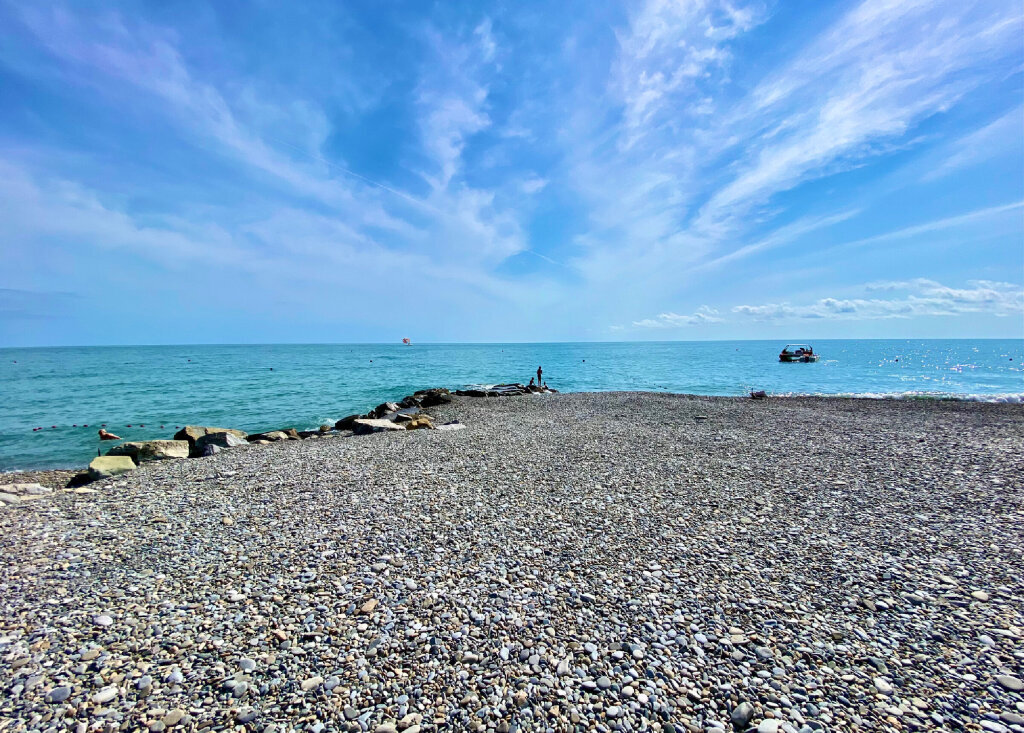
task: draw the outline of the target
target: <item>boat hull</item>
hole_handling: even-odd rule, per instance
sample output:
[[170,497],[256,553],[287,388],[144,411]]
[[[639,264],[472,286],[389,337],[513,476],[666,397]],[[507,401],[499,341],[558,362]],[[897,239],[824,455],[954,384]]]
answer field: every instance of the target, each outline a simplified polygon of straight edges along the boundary
[[780,362],[787,363],[811,363],[819,361],[819,355],[815,354],[809,355],[786,355],[784,354],[779,357]]

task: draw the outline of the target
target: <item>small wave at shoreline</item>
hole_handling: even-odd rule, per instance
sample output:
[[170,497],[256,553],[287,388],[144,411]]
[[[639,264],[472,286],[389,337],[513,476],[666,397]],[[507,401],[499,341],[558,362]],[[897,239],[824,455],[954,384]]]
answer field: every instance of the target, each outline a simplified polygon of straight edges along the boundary
[[888,399],[897,400],[925,400],[1020,404],[1024,404],[1024,393],[965,394],[917,391],[905,392],[876,392],[854,393],[847,392],[833,393],[823,393],[819,392],[809,393],[790,392],[773,394],[770,396],[779,397],[826,397],[882,400]]

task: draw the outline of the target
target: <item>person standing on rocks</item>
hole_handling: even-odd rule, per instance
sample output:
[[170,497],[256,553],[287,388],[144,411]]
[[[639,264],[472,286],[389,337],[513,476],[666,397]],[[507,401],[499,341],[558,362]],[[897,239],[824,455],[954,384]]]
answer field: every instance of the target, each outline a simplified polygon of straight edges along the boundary
[[542,367],[538,365],[536,383],[537,384],[539,385],[543,383],[542,380]]

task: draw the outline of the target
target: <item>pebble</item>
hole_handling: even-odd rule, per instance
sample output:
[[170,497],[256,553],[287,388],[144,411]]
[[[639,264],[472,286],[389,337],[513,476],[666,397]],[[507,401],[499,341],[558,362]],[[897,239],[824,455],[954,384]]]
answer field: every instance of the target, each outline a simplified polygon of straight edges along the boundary
[[314,676],[304,680],[301,684],[301,689],[304,691],[309,691],[320,687],[324,682],[324,678],[320,676]]
[[101,690],[92,697],[92,702],[96,704],[104,704],[113,700],[118,696],[119,692],[118,688],[115,686],[111,686]]
[[0,619],[0,662],[6,671],[0,713],[11,731],[76,731],[82,721],[113,730],[380,731],[463,730],[525,733],[531,730],[674,733],[733,730],[784,733],[857,730],[1020,730],[1024,711],[1016,652],[1022,645],[1019,510],[1006,493],[1024,470],[1019,445],[1024,416],[1017,405],[881,400],[778,399],[767,403],[661,394],[607,393],[457,400],[432,410],[438,424],[458,418],[467,430],[398,432],[244,446],[203,459],[155,462],[84,495],[57,492],[8,512],[0,543],[5,562]]
[[730,714],[730,718],[733,724],[736,728],[743,729],[747,727],[754,715],[754,707],[748,702],[743,702],[735,707]]
[[46,696],[46,701],[49,703],[61,703],[68,699],[72,693],[72,688],[65,686],[52,689]]
[[161,721],[164,726],[171,727],[176,725],[183,720],[186,714],[184,710],[178,709],[174,709],[165,714]]
[[996,675],[996,680],[1001,686],[1010,691],[1017,692],[1024,690],[1024,682],[1019,678],[1009,675]]

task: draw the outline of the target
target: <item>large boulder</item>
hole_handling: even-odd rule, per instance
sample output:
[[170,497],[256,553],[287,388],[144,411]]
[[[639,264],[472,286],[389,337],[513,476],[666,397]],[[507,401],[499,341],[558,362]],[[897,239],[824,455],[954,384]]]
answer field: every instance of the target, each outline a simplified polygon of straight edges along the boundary
[[404,427],[408,430],[427,429],[436,429],[431,419],[428,415],[418,415],[411,420],[404,423]]
[[13,483],[9,484],[4,484],[0,485],[0,492],[20,496],[42,496],[54,493],[52,489],[44,486],[38,483]]
[[364,435],[377,432],[394,431],[404,431],[406,425],[383,419],[356,419],[353,424],[353,430],[356,435]]
[[370,414],[371,414],[373,418],[381,418],[390,413],[396,412],[401,409],[400,405],[394,402],[386,402],[379,405],[372,410]]
[[192,450],[192,455],[196,456],[200,456],[204,455],[204,449],[208,446],[213,446],[220,449],[231,448],[247,444],[247,440],[230,432],[216,432],[200,436],[196,441]]
[[149,441],[129,441],[115,447],[108,451],[107,456],[129,456],[137,464],[149,461],[183,458],[189,457],[190,449],[189,443],[184,440],[151,440]]
[[286,440],[290,437],[286,431],[277,430],[263,433],[248,435],[246,439],[249,442],[254,442],[259,443],[260,441],[269,442],[277,442]]
[[247,435],[244,431],[226,428],[187,425],[176,433],[174,435],[174,440],[184,440],[188,442],[190,447],[194,447],[199,439],[207,435],[224,433],[231,434],[240,439],[246,439]]
[[414,396],[420,399],[419,405],[423,407],[431,407],[451,403],[452,399],[450,390],[442,388],[433,388],[435,389],[424,390],[416,392]]
[[497,393],[498,396],[513,396],[525,394],[530,391],[530,388],[520,383],[514,383],[510,384],[503,384],[495,385],[490,388],[489,392]]
[[90,462],[88,470],[89,477],[93,480],[98,480],[107,479],[134,470],[136,467],[135,461],[129,455],[109,455],[101,456],[95,458]]
[[335,424],[335,429],[340,430],[348,430],[352,429],[352,426],[355,421],[364,417],[363,415],[356,414],[347,416],[339,420]]
[[455,394],[459,396],[478,397],[484,397],[488,396],[488,392],[483,389],[475,389],[456,390]]
[[45,497],[53,494],[53,489],[45,487],[38,483],[13,483],[0,485],[0,506],[17,504],[28,501]]

